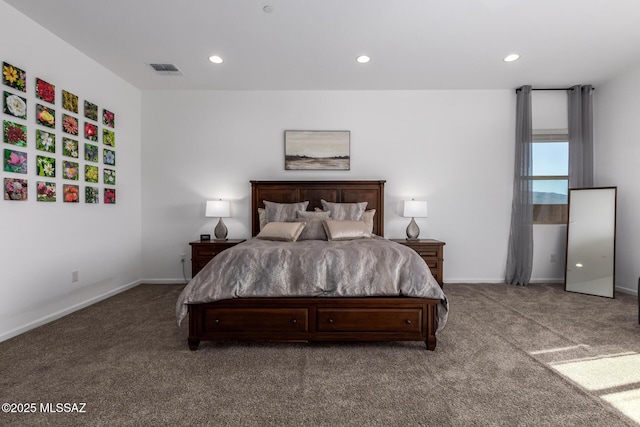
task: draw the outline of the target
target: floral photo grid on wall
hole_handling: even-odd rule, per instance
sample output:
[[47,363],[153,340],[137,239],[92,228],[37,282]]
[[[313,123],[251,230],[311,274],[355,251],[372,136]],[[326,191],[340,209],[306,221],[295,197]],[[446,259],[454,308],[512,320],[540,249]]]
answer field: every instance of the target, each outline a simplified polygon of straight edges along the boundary
[[19,65],[2,61],[2,101],[3,157],[2,182],[5,201],[24,201],[102,204],[116,204],[116,154],[115,113],[87,99],[80,99],[75,92],[65,89],[58,90],[52,80],[25,72]]

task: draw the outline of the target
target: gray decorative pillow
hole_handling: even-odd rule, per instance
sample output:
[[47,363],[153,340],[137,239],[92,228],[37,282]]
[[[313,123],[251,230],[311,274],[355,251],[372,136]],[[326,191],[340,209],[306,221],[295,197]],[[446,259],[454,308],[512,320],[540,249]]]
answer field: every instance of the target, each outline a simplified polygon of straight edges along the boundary
[[291,222],[296,220],[296,211],[306,211],[309,201],[294,203],[277,203],[264,200],[263,202],[265,206],[266,216],[266,223],[273,222]]
[[335,220],[339,220],[362,221],[364,218],[364,213],[368,202],[350,203],[340,203],[328,202],[321,198],[321,202],[324,211],[328,211],[332,212],[331,218]]
[[299,240],[327,240],[327,236],[323,225],[323,221],[330,218],[330,212],[317,212],[297,211],[296,216],[298,220],[307,224],[298,239]]

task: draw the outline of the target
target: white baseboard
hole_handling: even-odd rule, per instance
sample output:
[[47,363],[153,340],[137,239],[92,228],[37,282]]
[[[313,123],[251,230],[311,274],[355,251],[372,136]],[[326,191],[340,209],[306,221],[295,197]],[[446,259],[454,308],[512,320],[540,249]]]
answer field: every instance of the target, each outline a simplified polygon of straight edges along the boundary
[[[451,279],[447,278],[444,282],[446,286],[446,284],[464,283],[473,284],[483,284],[490,283],[501,284],[505,283],[504,279]],[[538,284],[557,283],[562,284],[565,280],[562,278],[552,278],[548,279],[532,279],[529,284]],[[638,295],[637,289],[616,286],[615,288],[616,292],[620,292],[633,295]]]
[[620,292],[633,295],[638,295],[638,293],[637,289],[632,289],[624,287],[616,286],[615,290],[617,291],[615,292]]
[[109,291],[67,308],[43,317],[27,324],[0,335],[0,343],[35,328],[51,322],[79,310],[85,308],[98,302],[137,286],[143,282],[138,280]]
[[[467,278],[463,279],[449,278],[445,278],[444,283],[458,283],[481,284],[486,283],[505,284],[505,278],[498,278],[476,279],[478,278],[471,279]],[[544,278],[542,279],[531,279],[529,283],[533,284],[561,283],[565,282],[563,278]]]
[[187,283],[182,279],[142,279],[138,282],[141,284],[181,284],[185,285]]
[[540,279],[531,279],[530,283],[533,284],[548,284],[552,283],[555,284],[560,283],[564,283],[564,278],[544,278]]

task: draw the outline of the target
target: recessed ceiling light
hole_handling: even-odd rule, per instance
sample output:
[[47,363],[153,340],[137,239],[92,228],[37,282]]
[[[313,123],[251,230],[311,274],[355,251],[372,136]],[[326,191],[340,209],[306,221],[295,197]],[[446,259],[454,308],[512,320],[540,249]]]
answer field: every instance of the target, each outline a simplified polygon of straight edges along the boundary
[[219,56],[215,55],[209,57],[209,61],[213,62],[211,63],[219,64],[223,63],[223,59]]
[[521,57],[520,56],[519,54],[509,54],[502,60],[505,62],[512,62],[517,60]]
[[272,13],[274,9],[273,7],[269,5],[265,5],[263,8],[263,11],[266,13]]
[[362,64],[367,63],[370,61],[370,57],[365,55],[360,55],[362,56],[358,56],[356,59],[357,62]]

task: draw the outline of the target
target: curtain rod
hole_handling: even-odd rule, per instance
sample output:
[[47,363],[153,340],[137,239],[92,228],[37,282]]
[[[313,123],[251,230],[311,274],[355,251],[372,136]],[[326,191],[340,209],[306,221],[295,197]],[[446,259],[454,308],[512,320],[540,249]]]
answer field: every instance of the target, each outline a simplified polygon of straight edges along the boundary
[[[574,90],[573,86],[568,88],[531,88],[532,91],[561,91],[559,90],[565,91],[570,90]],[[516,93],[522,89],[520,88],[515,89],[515,91]],[[592,88],[592,90],[595,90],[595,88]]]

